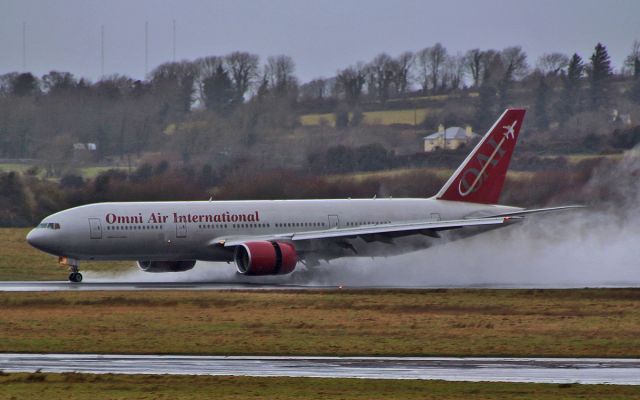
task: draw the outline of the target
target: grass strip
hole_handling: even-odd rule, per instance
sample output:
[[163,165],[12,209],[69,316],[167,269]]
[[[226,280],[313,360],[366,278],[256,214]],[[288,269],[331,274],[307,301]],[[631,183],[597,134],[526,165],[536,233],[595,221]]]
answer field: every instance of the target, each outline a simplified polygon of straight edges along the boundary
[[390,291],[216,292],[94,292],[0,293],[0,352],[48,352],[153,354],[288,355],[473,356],[503,356],[640,357],[640,289],[582,289],[578,290],[450,290]]
[[80,400],[121,399],[297,399],[312,398],[335,399],[440,399],[444,400],[465,399],[585,399],[640,399],[639,387],[608,385],[490,383],[478,383],[408,380],[372,380],[348,379],[221,377],[199,376],[117,375],[21,373],[17,374],[1,374],[0,379],[0,397],[8,399],[36,398]]

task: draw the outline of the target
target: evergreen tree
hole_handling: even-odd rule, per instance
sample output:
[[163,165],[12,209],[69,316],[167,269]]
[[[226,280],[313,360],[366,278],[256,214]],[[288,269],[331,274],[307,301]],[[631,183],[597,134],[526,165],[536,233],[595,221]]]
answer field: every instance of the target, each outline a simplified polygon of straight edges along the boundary
[[30,73],[23,73],[16,76],[12,83],[12,94],[19,96],[27,96],[37,94],[39,91],[39,84],[38,80],[35,76]]
[[610,62],[610,58],[606,49],[602,44],[598,43],[592,56],[591,57],[591,72],[590,76],[591,92],[591,97],[592,107],[595,109],[601,107],[607,103],[607,88],[609,79],[612,74]]
[[567,73],[563,80],[563,91],[560,103],[560,107],[558,107],[559,115],[558,116],[561,121],[564,121],[577,112],[580,111],[581,87],[581,83],[585,68],[581,57],[577,54],[573,54],[568,66]]
[[634,79],[636,79],[640,78],[640,57],[637,57],[634,61]]
[[545,81],[545,77],[540,77],[539,83],[535,93],[535,102],[534,106],[535,120],[536,127],[540,130],[546,130],[549,125],[549,117],[547,111],[547,105],[549,94],[549,88]]
[[235,94],[230,77],[221,65],[218,65],[213,75],[204,80],[204,84],[205,104],[207,109],[215,111],[220,113],[224,113],[230,110],[233,104],[235,98]]

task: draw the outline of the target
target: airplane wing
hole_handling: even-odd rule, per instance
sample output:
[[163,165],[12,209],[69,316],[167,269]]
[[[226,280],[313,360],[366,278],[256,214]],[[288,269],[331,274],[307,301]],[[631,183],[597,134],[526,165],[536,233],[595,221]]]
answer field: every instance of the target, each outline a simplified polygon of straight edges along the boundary
[[525,209],[517,211],[492,215],[492,217],[499,217],[520,216],[524,216],[529,214],[533,214],[551,212],[570,209],[578,209],[587,207],[582,205],[566,205],[568,206],[549,207],[545,208],[531,209]]
[[423,233],[434,236],[438,230],[453,229],[472,226],[501,225],[518,221],[521,217],[503,216],[497,217],[489,217],[442,221],[422,221],[394,224],[367,225],[350,228],[335,228],[313,231],[284,233],[268,235],[221,237],[212,240],[209,244],[214,245],[223,245],[226,247],[231,247],[240,245],[249,241],[265,241],[285,240],[294,241],[335,238],[343,238],[374,235],[379,235],[399,233]]

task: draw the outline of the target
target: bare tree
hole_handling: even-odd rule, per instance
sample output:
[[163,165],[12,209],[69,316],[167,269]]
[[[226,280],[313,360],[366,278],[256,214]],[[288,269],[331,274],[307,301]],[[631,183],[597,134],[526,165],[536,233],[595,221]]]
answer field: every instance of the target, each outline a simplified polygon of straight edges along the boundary
[[300,97],[304,100],[319,100],[323,99],[328,96],[329,92],[327,82],[327,80],[323,78],[316,78],[300,86]]
[[447,57],[447,50],[440,43],[436,43],[433,47],[428,47],[418,52],[417,57],[419,79],[423,93],[426,93],[429,88],[436,90],[441,80],[442,69]]
[[502,50],[501,56],[504,67],[504,78],[509,80],[514,79],[521,79],[527,74],[529,66],[526,59],[527,57],[525,53],[520,46],[514,46],[512,47],[508,47]]
[[362,94],[363,87],[366,82],[366,72],[365,67],[361,62],[355,66],[349,67],[338,72],[336,79],[336,85],[339,93],[343,94],[347,103],[351,105],[357,104]]
[[536,67],[543,75],[548,76],[557,76],[559,73],[567,68],[569,64],[569,57],[562,53],[555,52],[553,53],[546,53],[540,56],[537,61]]
[[265,75],[269,83],[270,87],[280,94],[288,92],[293,87],[297,87],[297,80],[294,75],[295,65],[293,60],[290,56],[282,55],[277,56],[272,56],[267,59],[267,63],[265,66]]
[[381,103],[385,103],[389,97],[391,84],[394,82],[394,75],[397,68],[393,59],[387,53],[382,53],[377,56],[368,64],[367,73],[369,84],[369,90]]
[[473,87],[479,87],[482,76],[483,58],[483,53],[478,48],[474,49],[468,50],[464,57],[464,65],[465,71],[469,73],[473,81]]
[[242,102],[245,96],[258,77],[259,60],[259,56],[245,52],[240,52],[236,51],[226,56],[225,61],[228,70],[233,83],[233,87],[235,92],[235,98],[236,102]]
[[395,86],[397,91],[399,95],[404,96],[408,90],[410,79],[410,72],[412,68],[414,61],[414,54],[408,51],[404,52],[397,57],[395,61],[396,71],[394,76]]
[[624,67],[624,73],[626,74],[635,75],[640,73],[640,72],[636,70],[636,65],[640,64],[640,40],[634,40],[630,54],[625,58]]
[[447,87],[452,90],[459,89],[463,83],[464,79],[465,63],[465,58],[460,54],[453,56],[448,56],[443,66],[442,81],[442,86],[445,90]]

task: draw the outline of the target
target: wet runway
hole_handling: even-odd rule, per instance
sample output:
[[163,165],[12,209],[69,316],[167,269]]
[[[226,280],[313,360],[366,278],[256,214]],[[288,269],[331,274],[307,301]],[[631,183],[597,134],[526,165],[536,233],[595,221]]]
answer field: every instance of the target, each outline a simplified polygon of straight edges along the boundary
[[342,288],[339,286],[326,286],[283,284],[265,284],[242,282],[125,282],[93,282],[71,283],[67,281],[0,281],[0,292],[55,291],[142,291],[165,290],[317,290],[325,289],[329,290]]
[[[375,290],[402,289],[411,290],[444,288],[449,289],[461,288],[494,289],[536,289],[540,288],[551,289],[563,287],[536,285],[509,285],[492,283],[469,285],[436,285],[432,286],[424,285],[409,286],[405,285],[325,285],[303,284],[283,284],[227,281],[207,282],[116,282],[100,281],[96,282],[86,281],[79,283],[71,283],[67,281],[0,281],[0,292],[28,292],[33,291],[37,292],[64,291],[147,291],[170,290],[205,291],[216,290],[247,290],[266,291],[277,290],[281,291],[294,290],[339,290],[343,289],[356,290]],[[586,287],[603,288],[619,288],[640,287],[640,283],[634,282],[614,282],[605,284],[599,284]]]
[[273,376],[300,377],[436,380],[555,383],[640,385],[640,359],[614,359],[474,358],[412,358],[376,357],[323,357],[191,356],[101,355],[50,354],[0,354],[0,370],[7,372],[32,372],[36,371],[60,373],[65,372],[131,374],[221,375],[266,377]]

